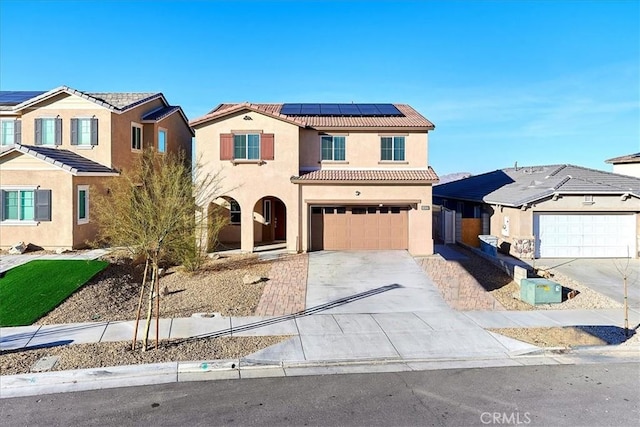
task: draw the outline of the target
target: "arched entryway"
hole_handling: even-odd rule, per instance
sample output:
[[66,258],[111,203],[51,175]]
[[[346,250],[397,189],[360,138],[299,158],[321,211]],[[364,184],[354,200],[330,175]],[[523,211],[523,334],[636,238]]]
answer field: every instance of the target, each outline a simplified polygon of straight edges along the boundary
[[209,252],[219,250],[239,248],[241,240],[241,209],[239,204],[234,198],[227,196],[217,198],[208,205],[207,249]]
[[277,197],[271,196],[265,196],[256,202],[254,206],[254,246],[259,246],[286,242],[287,228],[287,215],[285,203]]

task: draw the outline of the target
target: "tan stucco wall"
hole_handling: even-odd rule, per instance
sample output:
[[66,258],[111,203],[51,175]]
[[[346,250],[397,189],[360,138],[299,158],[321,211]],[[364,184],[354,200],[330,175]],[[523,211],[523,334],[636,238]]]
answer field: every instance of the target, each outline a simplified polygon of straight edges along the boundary
[[[255,206],[260,199],[266,196],[278,197],[286,205],[287,227],[287,250],[297,251],[298,229],[297,187],[290,182],[290,177],[298,174],[298,127],[294,125],[253,112],[241,112],[222,120],[211,122],[197,128],[195,140],[196,158],[202,162],[203,169],[212,173],[222,170],[224,178],[221,183],[223,193],[235,199],[240,204],[242,224],[254,223],[254,207],[261,213],[261,205]],[[274,147],[275,151],[274,160],[269,160],[262,164],[240,164],[234,165],[229,161],[220,161],[220,134],[234,131],[258,131],[275,134]],[[242,227],[241,236],[242,251],[251,251],[255,242],[260,237],[260,225],[255,223],[253,227]],[[244,120],[244,116],[249,116],[252,120]]]
[[613,172],[619,174],[637,177],[640,177],[640,163],[627,163],[623,164],[617,164],[613,165]]
[[72,177],[69,173],[59,170],[25,171],[5,170],[2,163],[0,167],[0,185],[4,188],[12,186],[33,186],[43,190],[47,189],[51,190],[52,220],[40,222],[36,225],[5,225],[0,222],[0,247],[5,249],[12,245],[21,241],[39,246],[48,249],[54,249],[58,247],[72,248],[73,244],[73,219],[74,211],[73,207]]
[[[111,147],[111,136],[112,128],[111,117],[112,113],[107,109],[80,97],[64,93],[38,104],[32,109],[28,109],[24,111],[21,118],[22,124],[22,145],[35,145],[35,118],[54,118],[58,117],[62,119],[62,143],[59,147],[73,152],[104,165],[110,166],[112,154]],[[91,118],[98,118],[98,145],[91,147],[71,146],[71,118]]]
[[[73,223],[73,241],[74,247],[82,247],[89,246],[96,238],[98,229],[94,214],[92,213],[96,194],[98,192],[105,192],[104,182],[110,178],[100,177],[91,177],[75,176],[73,179],[73,204],[74,208]],[[78,212],[78,185],[89,185],[89,223],[80,224],[77,218]]]
[[[405,131],[393,132],[363,131],[352,131],[319,132],[315,130],[304,129],[300,130],[300,165],[303,170],[324,169],[365,168],[391,169],[406,168],[426,168],[428,164],[428,156],[427,152],[428,142],[427,133],[409,133]],[[327,161],[321,162],[321,135],[345,136],[345,161],[335,162]],[[382,136],[405,136],[405,162],[381,162],[381,140]]]
[[[307,251],[309,247],[309,238],[308,234],[309,222],[309,204],[319,200],[325,200],[334,204],[369,204],[373,205],[382,204],[394,204],[393,201],[400,201],[413,200],[420,201],[408,213],[408,221],[409,251],[413,256],[433,255],[433,249],[431,208],[432,190],[431,185],[305,185],[301,186],[301,225],[300,234],[301,250]],[[423,210],[422,206],[428,206],[430,210]],[[356,191],[361,193],[356,197]]]

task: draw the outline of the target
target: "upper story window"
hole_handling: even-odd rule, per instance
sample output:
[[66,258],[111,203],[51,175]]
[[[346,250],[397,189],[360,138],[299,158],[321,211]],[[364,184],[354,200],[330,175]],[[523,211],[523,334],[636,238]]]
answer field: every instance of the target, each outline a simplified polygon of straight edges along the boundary
[[164,129],[160,129],[158,132],[158,152],[161,153],[165,153],[166,151],[167,137],[167,131]]
[[346,138],[343,136],[322,136],[321,141],[321,159],[323,160],[344,161],[346,149],[345,148],[346,142]]
[[260,134],[234,134],[234,159],[239,159],[256,160],[260,159]]
[[35,145],[61,145],[62,141],[61,134],[62,136],[62,119],[58,118],[39,118],[35,120]]
[[71,120],[71,145],[86,146],[98,145],[98,120],[94,118],[76,118]]
[[381,137],[381,161],[405,161],[405,137],[399,136],[397,137]]
[[141,125],[134,123],[132,123],[131,134],[131,146],[132,150],[142,150],[142,142],[143,130]]
[[20,134],[21,124],[20,120],[0,120],[0,144],[5,145],[20,144]]

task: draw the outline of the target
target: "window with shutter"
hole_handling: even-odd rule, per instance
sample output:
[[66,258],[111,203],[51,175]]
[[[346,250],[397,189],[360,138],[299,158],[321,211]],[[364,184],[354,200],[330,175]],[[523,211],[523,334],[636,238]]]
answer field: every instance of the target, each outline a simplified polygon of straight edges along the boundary
[[[4,222],[11,222],[34,223],[37,221],[50,220],[50,190],[37,190],[25,189],[3,188],[0,194],[1,198],[1,220]],[[48,209],[48,216],[44,219],[38,214],[39,204],[46,202]],[[43,202],[38,202],[38,194],[42,191],[47,193]]]
[[16,120],[0,120],[0,144],[4,146],[5,145],[11,145],[16,143],[15,132],[16,131],[15,126]]

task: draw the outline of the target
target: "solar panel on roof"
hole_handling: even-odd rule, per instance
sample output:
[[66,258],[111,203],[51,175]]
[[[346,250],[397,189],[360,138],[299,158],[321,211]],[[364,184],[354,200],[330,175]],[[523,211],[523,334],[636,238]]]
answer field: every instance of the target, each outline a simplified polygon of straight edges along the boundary
[[281,114],[296,116],[367,116],[372,117],[395,116],[404,116],[393,104],[346,104],[324,103],[320,104],[304,103],[294,104],[283,104],[280,111]]
[[301,114],[306,115],[320,115],[320,104],[301,104]]
[[300,113],[301,108],[301,104],[283,104],[283,105],[280,112],[281,114],[290,115],[299,115]]
[[355,104],[339,104],[339,108],[341,113],[344,115],[361,115],[360,111],[357,105]]
[[402,116],[402,113],[398,110],[396,106],[392,104],[376,104],[376,106],[382,115],[398,116]]
[[371,104],[357,104],[358,107],[362,115],[376,115],[376,116],[380,114],[380,112],[376,106],[377,105]]
[[17,105],[30,99],[45,93],[44,91],[0,91],[0,105]]
[[323,115],[338,115],[340,114],[340,110],[338,104],[320,104],[320,113]]

